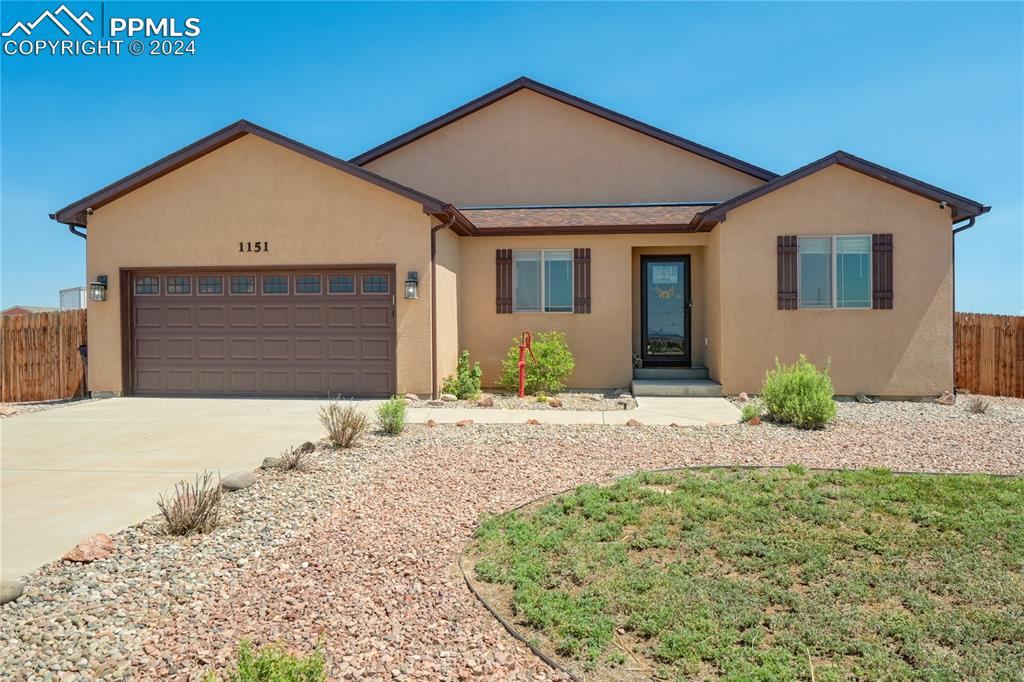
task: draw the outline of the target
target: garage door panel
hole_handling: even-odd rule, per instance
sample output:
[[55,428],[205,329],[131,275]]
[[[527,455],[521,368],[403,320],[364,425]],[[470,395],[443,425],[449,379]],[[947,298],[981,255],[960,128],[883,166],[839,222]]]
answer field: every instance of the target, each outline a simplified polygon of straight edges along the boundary
[[[182,294],[142,293],[132,297],[132,391],[145,395],[231,395],[386,396],[395,392],[395,324],[391,295],[374,292],[363,294],[358,286],[361,275],[354,273],[355,287],[324,288],[321,293],[295,293],[299,274],[318,275],[325,284],[333,271],[346,272],[344,267],[327,270],[276,270],[289,275],[290,293],[262,294],[259,270],[256,274],[256,292],[231,293],[231,271],[147,273],[151,277],[185,276],[198,283],[200,277],[220,276],[226,287],[220,292]],[[393,291],[393,276],[388,274],[388,291]]]

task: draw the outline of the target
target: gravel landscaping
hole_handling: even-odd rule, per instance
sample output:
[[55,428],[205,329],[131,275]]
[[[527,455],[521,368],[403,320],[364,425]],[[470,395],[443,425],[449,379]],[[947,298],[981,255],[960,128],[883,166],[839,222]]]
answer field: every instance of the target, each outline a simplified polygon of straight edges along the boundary
[[77,404],[102,400],[102,398],[82,397],[47,401],[12,403],[0,402],[0,418],[7,418],[18,415],[44,411]]
[[478,400],[439,400],[427,401],[418,399],[410,402],[410,407],[453,408],[490,408],[520,410],[535,410],[558,409],[574,411],[617,411],[636,408],[636,401],[627,389],[615,389],[602,392],[582,390],[568,390],[549,396],[543,401],[534,396],[519,397],[513,394],[498,392],[483,392]]
[[307,473],[260,471],[256,485],[227,496],[226,524],[209,534],[184,539],[162,536],[156,518],[114,535],[115,556],[86,565],[52,563],[25,578],[26,595],[0,608],[0,677],[7,679],[120,679],[196,679],[209,668],[229,666],[241,637],[260,645],[277,640],[299,653],[309,652],[322,638],[331,678],[455,678],[548,679],[560,677],[508,634],[469,593],[456,563],[483,514],[498,513],[546,494],[642,469],[714,464],[801,464],[808,467],[887,467],[895,470],[1024,473],[1024,400],[993,399],[986,414],[972,414],[965,403],[951,407],[925,403],[840,404],[837,423],[815,432],[767,424],[695,428],[527,425],[411,426],[399,437],[370,436],[356,449],[335,454],[320,447],[315,468]]

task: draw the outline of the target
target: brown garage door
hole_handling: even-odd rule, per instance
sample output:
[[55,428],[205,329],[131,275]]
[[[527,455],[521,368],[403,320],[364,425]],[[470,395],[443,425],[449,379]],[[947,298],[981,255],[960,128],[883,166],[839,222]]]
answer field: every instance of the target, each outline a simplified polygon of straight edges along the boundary
[[131,273],[132,391],[138,395],[390,396],[396,389],[394,290],[394,269],[364,269],[340,267],[294,270],[267,270],[139,271]]

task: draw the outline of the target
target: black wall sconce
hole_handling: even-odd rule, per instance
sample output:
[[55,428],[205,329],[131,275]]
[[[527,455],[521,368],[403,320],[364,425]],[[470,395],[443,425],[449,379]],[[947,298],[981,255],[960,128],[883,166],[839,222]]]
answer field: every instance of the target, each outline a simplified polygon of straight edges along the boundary
[[90,283],[89,288],[89,301],[105,301],[107,297],[108,277],[105,275],[98,276],[96,281]]
[[407,278],[405,281],[405,299],[418,299],[418,271],[409,271],[407,274]]

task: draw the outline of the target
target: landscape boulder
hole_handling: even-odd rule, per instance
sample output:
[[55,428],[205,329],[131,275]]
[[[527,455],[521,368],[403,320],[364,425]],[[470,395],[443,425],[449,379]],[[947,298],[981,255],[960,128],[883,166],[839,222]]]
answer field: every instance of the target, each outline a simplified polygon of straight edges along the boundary
[[755,416],[750,419],[747,422],[749,425],[756,426],[761,424],[761,420],[759,416]]
[[952,393],[948,391],[944,391],[941,396],[935,399],[935,402],[942,405],[954,405],[956,402],[956,396]]
[[306,441],[299,446],[296,450],[300,453],[305,454],[309,454],[315,452],[316,446],[312,441]]
[[406,393],[403,397],[407,400],[414,401],[418,401],[419,399],[418,395],[414,393]]
[[458,397],[456,395],[449,393],[442,393],[440,396],[440,400],[444,402],[453,402],[458,400]]
[[864,404],[872,404],[876,401],[862,393],[858,393],[856,396],[856,402]]
[[737,398],[740,402],[744,402],[748,401],[749,398],[747,393],[745,392],[740,392],[737,397]]
[[472,419],[464,419],[457,422],[456,421],[456,426],[458,426],[462,427],[470,425],[474,423]]
[[642,422],[639,421],[635,419],[629,419],[625,424],[627,426],[634,427],[643,426]]
[[478,407],[490,408],[494,406],[494,400],[492,396],[484,396],[476,402]]
[[280,459],[276,457],[266,457],[263,461],[261,465],[261,469],[268,469],[277,468],[280,463]]
[[0,582],[0,604],[4,604],[8,602],[13,601],[20,597],[24,591],[24,586],[21,582],[14,580],[4,580]]
[[[256,481],[256,477],[254,473],[250,471],[237,471],[221,479],[221,485],[224,490],[231,491],[238,491],[252,486]],[[303,451],[300,446],[300,452]]]
[[428,419],[425,423],[425,424],[428,428],[432,428],[437,426],[437,423],[432,419]]
[[2,405],[0,408],[0,415],[6,416],[10,416],[17,413],[17,408],[9,405]]
[[558,398],[553,398],[548,400],[548,405],[553,408],[561,408],[563,405],[563,401]]
[[526,420],[526,424],[531,425],[539,425],[540,423],[537,419],[531,418]]
[[110,536],[104,533],[98,533],[88,538],[84,539],[62,557],[63,560],[84,563],[88,563],[96,560],[108,558],[113,552],[114,548],[114,544]]

